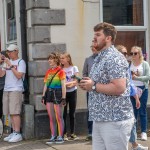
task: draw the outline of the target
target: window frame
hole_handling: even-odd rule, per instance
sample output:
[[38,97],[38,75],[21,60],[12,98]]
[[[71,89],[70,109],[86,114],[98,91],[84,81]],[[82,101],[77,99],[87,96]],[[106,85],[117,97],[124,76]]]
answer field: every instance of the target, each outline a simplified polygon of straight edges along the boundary
[[[145,31],[146,46],[147,60],[150,64],[150,57],[149,55],[150,53],[148,49],[149,49],[149,36],[148,32],[149,34],[148,21],[148,13],[147,15],[148,9],[148,0],[143,0],[143,7],[145,8],[143,8],[144,24],[143,26],[115,26],[118,32],[119,31]],[[100,0],[100,22],[103,22],[103,0]]]
[[[7,19],[7,5],[10,1],[11,3],[11,0],[5,0],[4,3],[4,15],[5,13],[4,17],[5,16],[4,20],[5,28],[5,41],[7,46],[10,44],[16,44],[17,42],[17,36],[15,40],[10,40],[9,42],[8,37],[8,30],[7,29],[8,25],[7,22],[8,24]],[[15,10],[15,14],[16,28],[16,37],[17,35],[17,25],[16,12],[16,8]],[[14,7],[16,3],[15,4],[15,0],[14,1]]]

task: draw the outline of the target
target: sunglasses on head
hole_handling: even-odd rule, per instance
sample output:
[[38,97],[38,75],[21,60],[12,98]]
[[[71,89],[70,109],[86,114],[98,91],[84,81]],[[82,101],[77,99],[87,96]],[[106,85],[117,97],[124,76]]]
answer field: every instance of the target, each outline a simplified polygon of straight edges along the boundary
[[130,54],[131,56],[136,55],[139,53],[137,52],[131,52]]
[[17,50],[9,51],[8,50],[5,52],[10,53],[11,53],[15,51]]
[[125,56],[127,56],[127,52],[123,52],[121,53]]

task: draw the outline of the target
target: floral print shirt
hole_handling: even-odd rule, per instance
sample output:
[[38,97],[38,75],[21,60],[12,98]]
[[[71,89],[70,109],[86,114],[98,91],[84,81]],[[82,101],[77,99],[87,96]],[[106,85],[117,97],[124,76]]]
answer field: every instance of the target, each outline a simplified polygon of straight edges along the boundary
[[89,75],[91,79],[97,83],[108,84],[111,80],[116,79],[122,78],[126,78],[126,89],[124,93],[118,96],[115,96],[107,95],[103,93],[98,93],[94,91],[89,92],[89,105],[88,103],[89,111],[89,120],[94,121],[120,121],[129,119],[133,117],[133,110],[132,105],[130,99],[130,92],[129,73],[128,68],[129,66],[127,61],[125,57],[113,46],[112,46],[107,49],[101,51],[95,59]]

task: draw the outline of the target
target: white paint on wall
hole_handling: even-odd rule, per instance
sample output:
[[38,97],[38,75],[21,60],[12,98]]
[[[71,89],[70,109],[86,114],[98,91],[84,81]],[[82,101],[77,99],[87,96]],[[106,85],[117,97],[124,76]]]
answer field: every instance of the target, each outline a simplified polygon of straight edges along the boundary
[[4,20],[4,6],[3,8],[4,4],[3,0],[0,0],[0,20],[1,24],[0,22],[0,27],[1,41],[1,50],[5,50],[5,40],[4,27],[5,23]]
[[[93,28],[98,22],[99,24],[99,2],[94,0],[86,2],[84,2],[81,0],[50,0],[50,8],[53,9],[65,9],[66,17],[66,25],[58,26],[52,26],[51,29],[51,42],[54,43],[66,43],[67,51],[71,54],[73,61],[74,65],[78,66],[80,73],[81,78],[82,76],[82,71],[83,65],[85,58],[91,55],[92,54],[90,48],[91,42],[93,38]],[[78,99],[77,108],[82,109],[87,107],[86,102],[86,92],[83,91],[78,88]]]

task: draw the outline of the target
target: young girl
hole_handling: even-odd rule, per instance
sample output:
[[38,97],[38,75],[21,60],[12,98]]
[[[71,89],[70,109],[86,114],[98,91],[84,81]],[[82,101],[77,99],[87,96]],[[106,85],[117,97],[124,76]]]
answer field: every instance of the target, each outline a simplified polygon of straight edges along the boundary
[[64,140],[68,140],[67,133],[67,126],[66,122],[67,114],[67,108],[69,103],[69,109],[70,125],[71,139],[74,140],[79,138],[74,134],[75,124],[75,114],[77,98],[77,85],[76,87],[77,82],[76,80],[71,78],[73,75],[78,76],[78,74],[79,72],[77,67],[75,66],[73,66],[72,60],[70,54],[66,53],[64,53],[60,55],[60,57],[61,65],[66,74],[66,92],[67,90],[66,95],[66,105],[64,109],[64,120],[65,124],[64,133]]
[[[44,103],[44,99],[46,99],[46,108],[48,113],[50,124],[51,136],[50,140],[45,144],[59,143],[63,143],[64,142],[63,138],[64,126],[63,114],[63,110],[65,103],[66,93],[65,80],[66,78],[65,73],[61,68],[59,65],[60,65],[60,61],[59,56],[57,53],[51,53],[48,58],[50,69],[47,70],[44,80],[45,85],[43,91],[42,103]],[[45,98],[45,93],[47,89],[48,88],[47,96]],[[58,129],[58,137],[57,134],[57,127]]]

